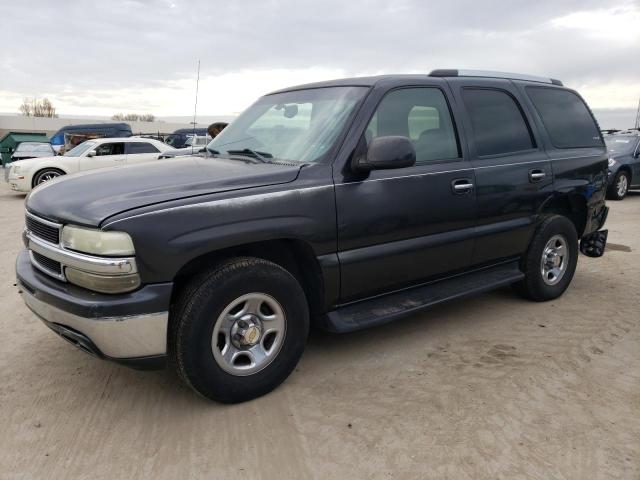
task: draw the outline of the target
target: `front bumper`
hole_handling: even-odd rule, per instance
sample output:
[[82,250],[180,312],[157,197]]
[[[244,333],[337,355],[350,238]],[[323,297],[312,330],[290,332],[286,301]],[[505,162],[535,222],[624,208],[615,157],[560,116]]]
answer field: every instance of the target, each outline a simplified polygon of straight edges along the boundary
[[28,251],[24,250],[19,255],[16,262],[16,275],[24,303],[53,330],[67,340],[84,350],[100,358],[111,360],[137,368],[157,368],[164,366],[167,350],[168,311],[173,284],[168,283],[148,285],[134,292],[118,295],[108,295],[98,294],[51,278],[34,268],[31,263]]
[[10,171],[7,173],[5,173],[5,179],[9,185],[10,188],[15,191],[27,193],[31,190],[30,180],[24,175],[19,175]]

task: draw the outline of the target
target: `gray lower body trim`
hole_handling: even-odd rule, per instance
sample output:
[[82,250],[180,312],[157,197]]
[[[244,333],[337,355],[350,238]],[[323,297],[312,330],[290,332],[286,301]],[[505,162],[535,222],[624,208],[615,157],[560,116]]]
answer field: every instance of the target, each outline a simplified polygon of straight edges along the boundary
[[40,300],[23,288],[22,295],[27,306],[37,315],[48,322],[64,326],[81,333],[92,341],[102,354],[113,359],[143,357],[161,355],[166,354],[167,344],[168,312],[163,312],[128,316],[93,318],[82,317],[62,310]]

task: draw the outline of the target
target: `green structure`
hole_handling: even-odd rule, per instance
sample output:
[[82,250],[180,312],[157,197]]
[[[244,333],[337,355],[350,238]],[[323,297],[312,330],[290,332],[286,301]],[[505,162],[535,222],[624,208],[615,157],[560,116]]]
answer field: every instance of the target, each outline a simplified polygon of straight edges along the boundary
[[49,139],[45,133],[19,132],[9,132],[0,139],[0,159],[3,166],[11,163],[11,155],[19,144],[23,142],[48,142]]

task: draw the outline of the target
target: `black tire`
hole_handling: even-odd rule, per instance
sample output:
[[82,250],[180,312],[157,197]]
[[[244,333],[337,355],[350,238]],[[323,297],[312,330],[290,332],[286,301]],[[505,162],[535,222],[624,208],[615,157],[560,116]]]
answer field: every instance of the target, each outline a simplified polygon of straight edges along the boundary
[[66,174],[61,170],[53,168],[48,168],[40,171],[35,174],[32,187],[34,187],[52,179]]
[[[539,226],[526,254],[522,260],[521,267],[526,277],[515,285],[519,293],[532,301],[547,301],[560,297],[568,287],[574,275],[576,269],[579,249],[578,244],[578,238],[574,224],[567,217],[556,215],[545,217]],[[545,281],[542,269],[542,260],[545,249],[550,241],[558,236],[566,242],[566,268],[555,284],[547,284],[555,280],[547,278],[547,282]]]
[[[230,260],[195,278],[183,289],[171,311],[168,344],[169,357],[182,381],[206,398],[224,403],[236,403],[246,401],[268,393],[284,381],[297,365],[305,347],[309,331],[309,314],[307,301],[303,290],[293,275],[278,265],[263,259],[244,257]],[[225,309],[239,298],[255,292],[274,298],[283,309],[286,329],[278,351],[270,362],[262,370],[243,376],[234,375],[225,371],[214,357],[212,342],[214,326]]]
[[613,182],[608,190],[607,194],[608,199],[619,201],[624,199],[628,193],[630,182],[630,175],[625,170],[620,170],[616,175]]

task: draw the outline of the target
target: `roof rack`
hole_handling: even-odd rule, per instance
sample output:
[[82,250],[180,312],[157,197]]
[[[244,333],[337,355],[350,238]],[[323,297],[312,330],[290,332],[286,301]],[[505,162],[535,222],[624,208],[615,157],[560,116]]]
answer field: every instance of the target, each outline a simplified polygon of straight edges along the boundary
[[563,83],[559,80],[551,78],[541,77],[523,74],[491,71],[471,70],[445,69],[437,69],[430,72],[428,76],[437,77],[476,77],[499,78],[515,80],[522,80],[563,86]]
[[621,130],[620,130],[617,132],[616,133],[624,135],[640,135],[640,128],[627,128],[629,129]]

